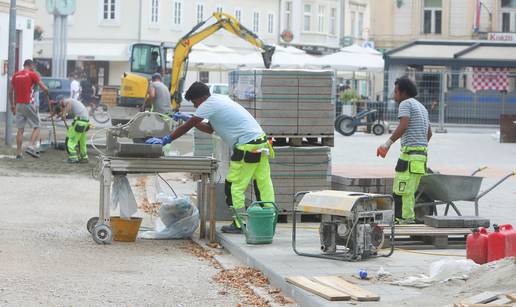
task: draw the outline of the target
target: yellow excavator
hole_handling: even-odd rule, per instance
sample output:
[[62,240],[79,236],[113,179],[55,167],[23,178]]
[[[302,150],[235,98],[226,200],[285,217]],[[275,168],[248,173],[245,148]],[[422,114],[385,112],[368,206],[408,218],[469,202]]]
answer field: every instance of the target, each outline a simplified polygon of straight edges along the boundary
[[[179,109],[182,99],[182,92],[187,70],[189,54],[193,46],[207,38],[221,29],[224,29],[247,41],[261,50],[265,68],[270,68],[272,57],[276,47],[264,43],[257,35],[245,27],[234,17],[228,14],[220,12],[215,12],[210,18],[197,24],[194,28],[181,38],[175,46],[169,45],[165,43],[158,44],[146,43],[136,43],[131,46],[130,72],[124,73],[122,79],[119,106],[135,106],[142,105],[147,91],[150,76],[154,73],[158,72],[164,75],[164,83],[170,85],[170,91],[172,108],[177,111]],[[167,67],[167,58],[169,58],[172,53],[172,58],[171,67]],[[207,22],[213,18],[216,20],[213,24],[206,26]]]

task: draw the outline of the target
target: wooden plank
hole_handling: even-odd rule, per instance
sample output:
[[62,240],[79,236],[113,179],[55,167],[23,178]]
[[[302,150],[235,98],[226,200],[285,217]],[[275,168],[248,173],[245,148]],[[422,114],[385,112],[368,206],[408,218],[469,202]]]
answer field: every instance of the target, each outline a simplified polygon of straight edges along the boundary
[[506,295],[501,295],[499,298],[493,301],[486,304],[486,305],[490,306],[497,305],[503,305],[512,306],[512,300],[505,296]]
[[506,294],[507,298],[509,298],[512,302],[516,302],[516,293],[508,293]]
[[341,301],[348,300],[352,297],[346,293],[344,293],[333,288],[313,281],[306,277],[302,276],[294,276],[290,277],[286,277],[286,281],[290,283],[307,291],[322,297],[330,301]]
[[321,276],[319,277],[314,277],[314,281],[315,280],[325,285],[332,287],[341,292],[349,294],[353,300],[362,301],[379,301],[380,297],[377,295],[356,285],[349,282],[337,276]]
[[484,304],[495,300],[498,298],[498,294],[493,292],[486,291],[470,297],[465,299],[459,303],[465,305],[478,304]]

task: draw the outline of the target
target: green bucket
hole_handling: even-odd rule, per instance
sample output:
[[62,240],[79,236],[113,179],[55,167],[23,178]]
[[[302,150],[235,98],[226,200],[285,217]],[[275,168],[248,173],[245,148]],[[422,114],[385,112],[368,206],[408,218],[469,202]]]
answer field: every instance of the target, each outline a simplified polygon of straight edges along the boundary
[[[243,223],[240,215],[235,210],[234,213],[242,227],[246,238],[246,244],[271,244],[274,236],[279,211],[274,202],[262,201],[257,201],[252,203],[245,214],[247,223]],[[265,207],[266,204],[272,204],[272,207]]]

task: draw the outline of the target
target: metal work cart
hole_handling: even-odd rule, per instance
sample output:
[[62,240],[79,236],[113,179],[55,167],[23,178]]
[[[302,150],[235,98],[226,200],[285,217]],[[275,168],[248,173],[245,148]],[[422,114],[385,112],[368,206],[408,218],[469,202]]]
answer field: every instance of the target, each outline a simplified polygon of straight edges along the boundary
[[200,238],[206,238],[206,223],[207,213],[209,213],[209,230],[208,234],[211,242],[215,242],[215,210],[216,206],[215,185],[215,176],[218,166],[218,161],[210,157],[190,157],[184,156],[152,158],[138,158],[116,157],[100,156],[98,164],[98,172],[100,184],[99,217],[91,217],[86,226],[91,232],[94,241],[100,244],[107,244],[111,243],[112,237],[112,232],[110,223],[111,193],[112,176],[117,175],[154,173],[179,172],[186,172],[200,177],[200,181],[198,181],[197,190],[200,219]]

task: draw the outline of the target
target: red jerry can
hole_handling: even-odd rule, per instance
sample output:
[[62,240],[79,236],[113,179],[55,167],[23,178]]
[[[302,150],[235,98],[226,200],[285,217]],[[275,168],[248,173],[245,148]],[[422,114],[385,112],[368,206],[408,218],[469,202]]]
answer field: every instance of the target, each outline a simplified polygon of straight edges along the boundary
[[499,226],[501,232],[505,234],[506,236],[505,257],[509,257],[516,256],[516,230],[514,230],[511,224],[503,224]]
[[[494,232],[489,233],[488,238],[488,262],[489,262],[505,258],[507,253],[506,254],[507,244],[507,230],[502,230],[507,228],[505,224],[501,225],[493,224]],[[506,227],[500,227],[504,225]]]
[[472,233],[467,236],[466,244],[467,250],[467,258],[472,260],[478,264],[483,264],[487,262],[488,254],[488,231],[485,227],[474,228]]

